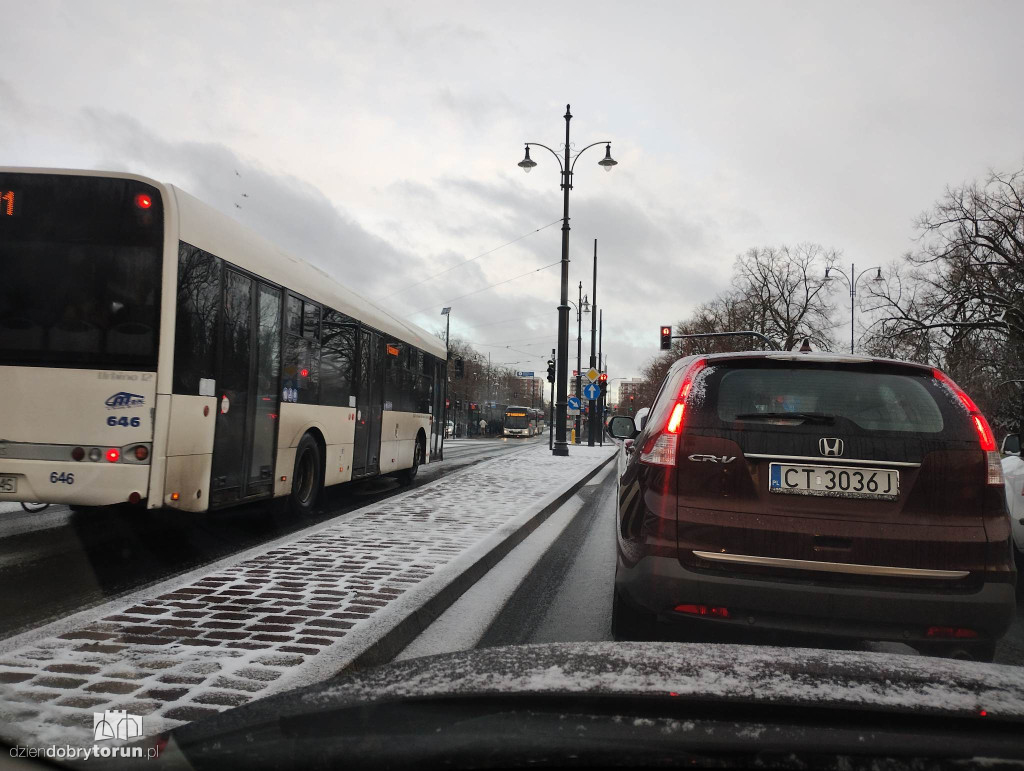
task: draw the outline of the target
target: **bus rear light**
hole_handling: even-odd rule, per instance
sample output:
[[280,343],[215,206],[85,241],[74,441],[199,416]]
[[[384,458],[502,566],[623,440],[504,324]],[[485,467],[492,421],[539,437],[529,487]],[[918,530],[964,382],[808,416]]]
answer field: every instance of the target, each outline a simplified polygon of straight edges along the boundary
[[80,447],[74,447],[71,453],[72,458],[76,461],[81,461],[85,457],[85,453],[84,448]]
[[727,607],[719,606],[712,606],[693,604],[681,604],[674,607],[675,612],[701,616],[708,616],[720,618],[729,618],[730,614]]
[[128,498],[128,502],[133,505],[138,504],[141,500],[141,495],[137,492],[132,492]]
[[173,501],[178,501],[180,498],[180,494],[177,492],[172,492],[170,496],[170,500]]
[[134,455],[137,460],[142,461],[146,460],[148,458],[149,452],[148,448],[144,445],[139,445],[134,448]]
[[979,636],[976,631],[968,628],[964,628],[947,626],[930,626],[926,632],[926,636],[930,638],[953,638],[957,639],[976,638]]
[[88,456],[90,461],[94,462],[98,462],[101,458],[101,452],[99,448],[94,447],[89,450]]
[[109,448],[106,452],[105,456],[107,461],[113,463],[117,462],[120,458],[120,451],[116,448]]
[[135,205],[141,209],[148,209],[152,207],[152,198],[147,194],[141,193],[135,196]]

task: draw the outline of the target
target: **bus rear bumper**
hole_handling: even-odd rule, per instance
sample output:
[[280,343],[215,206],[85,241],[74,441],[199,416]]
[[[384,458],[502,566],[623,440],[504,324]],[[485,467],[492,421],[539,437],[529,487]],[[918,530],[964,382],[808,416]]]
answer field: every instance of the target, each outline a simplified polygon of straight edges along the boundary
[[[142,500],[148,496],[150,467],[149,463],[112,463],[102,460],[97,462],[47,461],[0,458],[0,502],[30,501],[91,506],[100,506],[128,502],[132,493],[137,493]],[[13,477],[14,490],[10,492],[3,491],[12,484],[5,480]]]

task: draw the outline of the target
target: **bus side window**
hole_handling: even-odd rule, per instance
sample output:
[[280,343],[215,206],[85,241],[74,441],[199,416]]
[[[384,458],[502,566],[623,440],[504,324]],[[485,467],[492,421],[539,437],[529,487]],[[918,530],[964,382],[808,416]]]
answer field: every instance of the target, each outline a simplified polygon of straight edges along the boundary
[[[285,333],[282,375],[282,401],[307,404],[318,404],[320,388],[320,346],[316,338],[319,334],[319,306],[306,302],[295,296],[289,294],[286,308]],[[315,327],[307,327],[310,319],[315,319]],[[306,332],[315,329],[315,336]]]
[[287,299],[285,333],[291,335],[301,336],[302,332],[302,299],[289,294]]
[[212,379],[214,375],[215,353],[217,349],[217,322],[221,301],[221,260],[215,256],[184,242],[179,242],[179,256],[173,380],[173,393],[198,395],[200,379]]
[[342,313],[324,307],[321,331],[322,346],[321,353],[321,376],[320,405],[350,407],[349,397],[352,393],[353,370],[355,357],[356,324],[355,320]]

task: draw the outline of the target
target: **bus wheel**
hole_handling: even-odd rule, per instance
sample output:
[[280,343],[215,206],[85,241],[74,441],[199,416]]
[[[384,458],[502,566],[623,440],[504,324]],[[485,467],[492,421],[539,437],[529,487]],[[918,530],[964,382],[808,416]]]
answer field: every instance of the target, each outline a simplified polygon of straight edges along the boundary
[[399,473],[399,480],[404,485],[408,485],[412,483],[417,475],[419,466],[423,461],[425,457],[425,445],[423,439],[418,437],[416,441],[412,467]]
[[292,489],[289,498],[289,508],[293,514],[304,516],[312,514],[322,488],[323,466],[319,446],[312,436],[306,433],[298,445],[292,479]]

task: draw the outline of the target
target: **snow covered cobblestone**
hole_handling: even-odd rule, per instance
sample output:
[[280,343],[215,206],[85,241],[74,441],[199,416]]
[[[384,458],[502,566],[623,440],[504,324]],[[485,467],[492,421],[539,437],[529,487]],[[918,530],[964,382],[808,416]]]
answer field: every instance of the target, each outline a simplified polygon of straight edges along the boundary
[[117,709],[144,716],[145,734],[152,734],[273,693],[327,678],[344,668],[537,514],[590,474],[614,452],[615,447],[573,447],[569,458],[553,458],[546,446],[531,446],[366,507],[334,521],[315,526],[119,600],[0,642],[0,725],[6,738],[28,744],[92,742],[92,712]]

